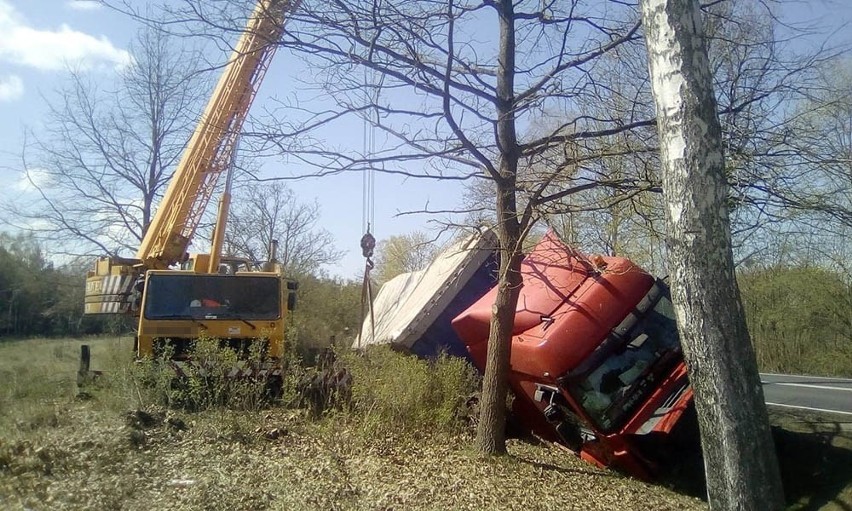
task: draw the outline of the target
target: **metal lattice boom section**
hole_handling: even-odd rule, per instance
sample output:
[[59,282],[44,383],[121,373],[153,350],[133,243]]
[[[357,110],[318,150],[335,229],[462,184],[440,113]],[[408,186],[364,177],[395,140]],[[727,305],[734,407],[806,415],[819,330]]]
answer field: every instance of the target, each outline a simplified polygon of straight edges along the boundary
[[213,192],[218,178],[228,167],[243,123],[283,30],[285,14],[299,1],[277,0],[260,0],[256,6],[194,133],[190,140],[155,216],[150,225],[137,253],[137,257],[146,268],[166,268],[182,259]]

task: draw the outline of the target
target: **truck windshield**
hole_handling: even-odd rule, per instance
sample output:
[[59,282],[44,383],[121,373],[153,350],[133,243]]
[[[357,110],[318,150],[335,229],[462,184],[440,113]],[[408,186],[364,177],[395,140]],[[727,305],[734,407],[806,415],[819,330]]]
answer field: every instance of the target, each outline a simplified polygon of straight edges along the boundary
[[145,319],[236,318],[246,320],[277,320],[281,314],[281,299],[280,278],[271,276],[223,275],[176,274],[150,274],[147,280],[143,307]]
[[681,357],[681,352],[672,303],[668,297],[662,296],[653,308],[648,310],[624,338],[623,342],[603,358],[602,362],[568,383],[568,390],[603,432],[608,432],[626,422],[632,412],[656,387]]

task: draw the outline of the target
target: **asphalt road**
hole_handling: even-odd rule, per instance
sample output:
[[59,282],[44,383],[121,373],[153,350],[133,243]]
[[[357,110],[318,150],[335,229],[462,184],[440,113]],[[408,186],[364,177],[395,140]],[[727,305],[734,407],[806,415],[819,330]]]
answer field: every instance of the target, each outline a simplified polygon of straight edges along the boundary
[[767,405],[783,408],[791,408],[823,412],[828,412],[852,416],[852,379],[848,379],[761,373],[764,394]]

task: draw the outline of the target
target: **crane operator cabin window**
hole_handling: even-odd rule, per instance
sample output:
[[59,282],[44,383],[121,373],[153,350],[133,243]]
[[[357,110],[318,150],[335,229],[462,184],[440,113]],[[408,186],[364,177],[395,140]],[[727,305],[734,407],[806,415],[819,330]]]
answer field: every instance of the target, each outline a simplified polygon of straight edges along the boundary
[[207,317],[237,318],[249,320],[270,320],[279,319],[281,312],[281,280],[274,277],[244,276],[159,274],[149,275],[145,298],[144,312],[147,319],[167,319]]

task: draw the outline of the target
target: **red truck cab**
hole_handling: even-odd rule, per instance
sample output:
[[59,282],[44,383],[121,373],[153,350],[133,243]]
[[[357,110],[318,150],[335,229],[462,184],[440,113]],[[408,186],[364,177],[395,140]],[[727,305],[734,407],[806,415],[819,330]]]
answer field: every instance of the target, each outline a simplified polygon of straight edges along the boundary
[[[585,459],[601,466],[610,466],[646,480],[655,475],[667,443],[693,400],[678,338],[673,309],[666,284],[623,257],[597,257],[592,260],[565,245],[551,232],[529,253],[522,264],[523,284],[516,311],[510,361],[510,385],[514,393],[513,416],[521,426],[547,439],[563,443]],[[496,293],[496,286],[453,320],[452,325],[480,370],[484,369],[491,313]]]

